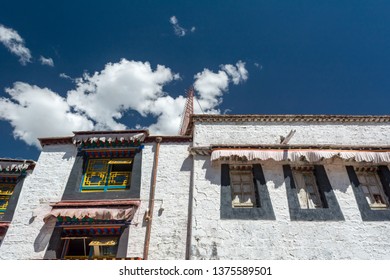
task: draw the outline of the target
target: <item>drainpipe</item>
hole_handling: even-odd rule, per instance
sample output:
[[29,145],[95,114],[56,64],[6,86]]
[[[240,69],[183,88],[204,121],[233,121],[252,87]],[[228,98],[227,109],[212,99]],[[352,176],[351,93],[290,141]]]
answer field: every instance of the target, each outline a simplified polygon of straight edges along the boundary
[[155,150],[154,163],[152,173],[152,181],[150,190],[149,201],[149,205],[145,218],[147,224],[145,236],[144,250],[143,255],[143,259],[146,260],[148,259],[149,248],[150,242],[151,230],[153,218],[154,206],[155,191],[156,185],[156,181],[158,165],[158,160],[160,144],[162,140],[162,138],[160,137],[156,137],[156,143]]
[[191,249],[192,229],[193,208],[193,207],[194,177],[194,155],[192,155],[192,164],[190,176],[190,182],[189,195],[188,208],[187,229],[186,246],[185,260],[190,260],[191,258]]

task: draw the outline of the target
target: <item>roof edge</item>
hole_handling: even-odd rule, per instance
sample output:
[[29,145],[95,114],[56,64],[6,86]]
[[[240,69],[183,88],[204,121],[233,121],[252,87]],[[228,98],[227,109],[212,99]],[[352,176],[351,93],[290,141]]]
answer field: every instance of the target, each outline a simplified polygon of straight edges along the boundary
[[116,130],[98,131],[73,131],[74,135],[85,135],[92,134],[96,135],[105,134],[116,134],[135,133],[145,133],[148,137],[149,133],[149,130],[145,129],[141,129],[143,130]]
[[42,138],[38,138],[42,148],[45,146],[50,145],[70,144],[73,144],[73,136],[70,136],[66,137],[54,137]]
[[243,115],[239,114],[235,115],[228,115],[206,114],[195,114],[190,116],[190,122],[187,128],[185,135],[191,135],[193,130],[194,122],[206,123],[210,122],[214,123],[219,122],[338,122],[343,123],[362,122],[369,123],[390,122],[390,115],[326,115],[322,114],[318,115],[308,114],[309,115],[299,114],[296,115],[292,114],[247,114]]
[[164,143],[171,142],[191,142],[193,138],[193,137],[188,135],[180,136],[162,136],[152,135],[154,136],[149,136],[145,138],[145,143],[149,143],[156,142],[157,137],[162,139],[161,143],[162,142],[166,142]]

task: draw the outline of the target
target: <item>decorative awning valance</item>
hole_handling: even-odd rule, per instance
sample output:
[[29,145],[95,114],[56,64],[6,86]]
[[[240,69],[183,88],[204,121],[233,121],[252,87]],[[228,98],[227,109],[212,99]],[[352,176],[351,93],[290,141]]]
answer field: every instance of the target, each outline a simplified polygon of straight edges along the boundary
[[0,229],[4,229],[2,228],[7,229],[9,227],[9,223],[0,223]]
[[352,160],[358,162],[383,163],[390,163],[390,151],[370,151],[348,150],[336,150],[294,149],[273,149],[275,150],[267,149],[217,149],[212,151],[211,156],[211,161],[223,160],[234,161],[244,161],[267,160],[271,159],[277,161],[287,161],[296,162],[300,161],[317,162],[327,159],[338,157],[345,160]]
[[78,219],[89,218],[100,220],[127,220],[127,221],[131,220],[134,215],[136,209],[133,205],[133,207],[121,208],[62,208],[52,209],[50,213],[43,218],[46,223],[51,217],[58,217],[60,216],[65,217],[69,217]]
[[34,166],[36,164],[32,162],[19,162],[1,161],[0,159],[0,173],[1,171],[6,172],[21,172],[26,170],[29,169],[30,166]]
[[74,202],[59,202],[54,205],[52,210],[43,218],[45,222],[52,218],[63,217],[67,217],[79,219],[88,218],[99,220],[120,220],[131,221],[139,205],[139,201],[128,201],[110,202],[88,201],[84,202],[80,201]]
[[100,141],[103,142],[113,142],[117,140],[122,141],[136,141],[134,140],[142,141],[146,138],[146,133],[123,133],[119,134],[115,133],[100,134],[96,134],[90,133],[92,134],[85,134],[75,135],[73,138],[73,142],[76,144],[83,142],[88,142],[92,143]]

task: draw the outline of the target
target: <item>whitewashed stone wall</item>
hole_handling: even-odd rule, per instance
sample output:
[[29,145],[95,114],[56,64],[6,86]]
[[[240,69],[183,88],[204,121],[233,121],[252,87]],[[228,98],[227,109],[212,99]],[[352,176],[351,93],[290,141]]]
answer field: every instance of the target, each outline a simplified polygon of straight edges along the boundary
[[[362,220],[344,164],[341,160],[325,163],[325,169],[344,217],[345,221],[291,221],[286,193],[288,183],[284,181],[282,163],[269,160],[261,163],[276,220],[261,220],[221,219],[221,164],[210,163],[210,157],[196,155],[194,159],[194,198],[191,249],[192,259],[390,259],[390,221],[367,222]],[[297,132],[289,143],[297,144],[379,145],[390,145],[390,124],[355,124],[343,125],[293,123],[289,124],[261,123],[236,123],[208,124],[202,123],[195,126],[194,146],[207,146],[211,144],[277,144],[280,140],[279,135],[285,136],[294,128]]]
[[208,157],[202,156],[196,156],[194,163],[195,172],[192,253],[192,259],[390,259],[390,238],[388,234],[390,227],[390,221],[368,222],[362,221],[345,168],[343,164],[326,165],[326,171],[345,219],[345,221],[290,221],[282,164],[270,161],[264,162],[262,165],[276,220],[225,220],[220,218],[220,201],[221,197],[220,166],[211,165]]
[[25,259],[43,259],[43,258],[55,224],[44,224],[43,219],[46,214],[51,210],[49,203],[58,202],[61,198],[72,167],[74,163],[76,153],[76,149],[74,145],[54,145],[45,147],[40,155],[33,173],[26,177],[21,191],[16,209],[11,223],[0,248],[0,259],[10,259],[14,260]]
[[[155,195],[155,201],[148,259],[154,260],[181,259],[185,259],[187,231],[188,208],[190,179],[192,166],[192,159],[189,155],[188,151],[189,143],[166,143],[162,142],[160,146]],[[128,257],[141,256],[143,255],[146,228],[146,223],[143,219],[149,204],[149,198],[155,149],[155,143],[150,144],[145,144],[142,157],[141,206],[137,212],[130,228],[128,251]]]
[[[37,162],[34,172],[26,178],[22,189],[12,222],[0,248],[0,259],[43,259],[52,233],[54,228],[54,224],[44,224],[43,217],[51,210],[50,203],[61,201],[62,196],[76,156],[76,148],[72,145],[53,145],[44,148]],[[192,166],[192,160],[188,152],[189,143],[178,144],[170,143],[161,143],[155,195],[155,207],[150,240],[149,259],[184,259],[186,250],[189,192],[190,177]],[[141,205],[136,213],[129,231],[128,257],[142,257],[144,248],[146,223],[143,218],[149,203],[149,197],[155,149],[153,144],[145,144],[142,157],[141,194]]]
[[194,146],[207,146],[211,144],[280,144],[280,136],[286,137],[291,130],[296,130],[296,132],[289,142],[289,144],[313,144],[352,145],[390,145],[390,123],[341,123],[337,124],[333,123],[311,122],[294,123],[282,122],[283,123],[267,122],[258,123],[252,122],[246,123],[199,123],[195,124],[194,137]]

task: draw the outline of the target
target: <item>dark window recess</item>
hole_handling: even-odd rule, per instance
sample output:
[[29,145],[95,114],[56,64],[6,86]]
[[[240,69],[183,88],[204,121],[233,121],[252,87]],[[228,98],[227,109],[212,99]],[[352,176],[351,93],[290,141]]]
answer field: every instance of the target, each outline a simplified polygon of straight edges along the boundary
[[64,248],[64,256],[65,258],[69,256],[78,257],[84,257],[88,258],[88,257],[90,253],[90,246],[88,245],[91,241],[91,239],[89,238],[81,238],[79,239],[69,239],[63,240],[63,244],[62,248]]
[[127,256],[128,237],[129,235],[128,226],[121,226],[121,227],[109,225],[105,226],[99,223],[99,227],[78,227],[77,229],[71,228],[56,227],[53,232],[44,259],[92,259],[115,258],[123,258]]
[[89,158],[81,151],[77,156],[69,177],[62,200],[94,200],[140,198],[141,175],[142,151],[135,153],[134,157],[124,158]]
[[254,220],[259,219],[270,220],[274,220],[275,217],[262,169],[260,164],[248,165],[236,165],[221,164],[221,211],[220,213],[221,219],[233,219]]
[[[290,165],[284,165],[283,169],[286,187],[287,200],[290,214],[290,219],[293,221],[321,221],[344,220],[344,218],[337,200],[329,181],[325,169],[322,165],[316,165],[305,168],[297,169],[293,171]],[[296,178],[301,175],[294,175],[298,173],[302,174],[300,178]]]
[[390,220],[389,198],[390,192],[390,172],[387,166],[378,166],[362,167],[346,166],[347,171],[352,187],[353,192],[363,221],[386,221]]

